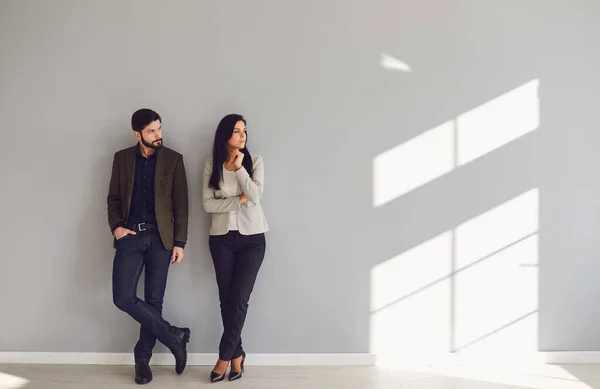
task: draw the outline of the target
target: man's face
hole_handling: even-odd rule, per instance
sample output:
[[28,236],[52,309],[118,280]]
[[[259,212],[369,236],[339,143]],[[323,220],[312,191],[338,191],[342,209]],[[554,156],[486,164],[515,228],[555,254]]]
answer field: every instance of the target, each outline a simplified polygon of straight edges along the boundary
[[162,129],[160,121],[157,120],[147,125],[141,132],[136,132],[136,138],[145,146],[152,149],[157,150],[162,146]]

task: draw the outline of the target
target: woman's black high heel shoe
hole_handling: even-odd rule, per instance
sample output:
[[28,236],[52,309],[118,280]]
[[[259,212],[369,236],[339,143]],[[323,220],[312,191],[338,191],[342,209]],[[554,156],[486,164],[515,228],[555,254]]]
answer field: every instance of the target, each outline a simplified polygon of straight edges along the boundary
[[218,381],[223,381],[225,377],[225,373],[221,374],[216,373],[214,370],[212,372],[211,370],[210,379],[211,383],[220,382]]
[[221,381],[223,381],[225,377],[225,374],[219,374],[213,371],[211,371],[210,378],[211,382],[213,383]]
[[240,372],[236,372],[230,371],[229,376],[229,381],[233,381],[242,378],[242,375],[244,371],[244,364],[246,356],[246,352],[242,352],[241,370]]

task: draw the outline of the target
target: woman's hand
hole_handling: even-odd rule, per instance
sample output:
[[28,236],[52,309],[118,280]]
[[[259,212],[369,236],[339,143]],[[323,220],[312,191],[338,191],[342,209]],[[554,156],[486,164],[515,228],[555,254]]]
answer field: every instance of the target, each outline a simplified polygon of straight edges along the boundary
[[245,154],[238,150],[235,155],[234,158],[234,165],[236,170],[239,170],[242,166],[242,162],[244,158]]

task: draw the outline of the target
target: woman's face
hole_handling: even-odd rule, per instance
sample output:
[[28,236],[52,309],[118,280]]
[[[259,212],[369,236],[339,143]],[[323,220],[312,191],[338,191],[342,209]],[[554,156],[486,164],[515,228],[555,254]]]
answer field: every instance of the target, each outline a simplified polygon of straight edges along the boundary
[[233,132],[228,142],[228,145],[233,148],[239,150],[245,148],[246,140],[246,127],[243,121],[240,120],[235,124]]

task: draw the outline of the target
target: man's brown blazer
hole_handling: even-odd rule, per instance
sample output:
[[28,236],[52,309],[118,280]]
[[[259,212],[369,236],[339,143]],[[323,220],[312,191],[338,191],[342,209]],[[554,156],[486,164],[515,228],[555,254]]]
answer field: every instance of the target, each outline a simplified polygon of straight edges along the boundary
[[[154,193],[156,220],[160,236],[166,249],[172,250],[175,241],[186,243],[188,232],[188,191],[186,173],[182,154],[163,146],[157,154],[157,158],[154,185]],[[130,211],[135,169],[136,151],[139,145],[118,151],[114,155],[112,171],[107,199],[107,206],[108,222],[112,233],[116,227],[127,225],[127,218]],[[116,238],[113,245],[116,249]]]

